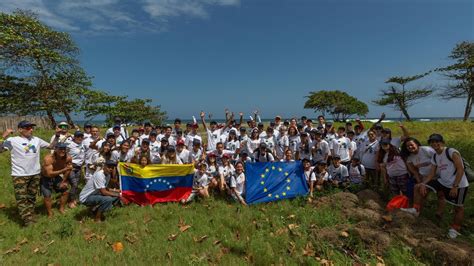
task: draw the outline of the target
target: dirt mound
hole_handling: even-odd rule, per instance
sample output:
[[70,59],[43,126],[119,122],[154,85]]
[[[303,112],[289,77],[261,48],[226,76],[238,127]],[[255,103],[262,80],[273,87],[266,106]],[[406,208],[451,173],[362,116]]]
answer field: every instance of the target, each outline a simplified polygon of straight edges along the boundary
[[358,223],[340,225],[329,228],[318,228],[313,231],[314,238],[326,241],[335,246],[347,246],[349,239],[356,239],[364,244],[366,248],[381,256],[393,242],[402,241],[413,249],[417,256],[423,256],[429,261],[445,265],[474,265],[474,247],[460,240],[453,241],[447,239],[445,228],[440,228],[432,222],[421,217],[416,217],[408,213],[397,210],[389,214],[384,210],[385,204],[377,193],[370,190],[364,190],[356,194],[342,192],[316,199],[313,203],[316,207],[327,206],[339,208],[344,218],[348,221],[354,221]]

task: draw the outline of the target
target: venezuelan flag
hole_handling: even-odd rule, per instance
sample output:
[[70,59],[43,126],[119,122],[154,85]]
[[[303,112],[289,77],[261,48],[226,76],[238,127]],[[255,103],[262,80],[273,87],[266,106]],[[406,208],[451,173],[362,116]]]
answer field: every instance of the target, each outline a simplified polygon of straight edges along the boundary
[[168,202],[179,201],[188,197],[192,190],[194,167],[192,164],[184,165],[163,165],[159,164],[142,167],[136,164],[128,163],[120,163],[119,167],[120,183],[123,197],[128,200],[142,206],[163,202]]

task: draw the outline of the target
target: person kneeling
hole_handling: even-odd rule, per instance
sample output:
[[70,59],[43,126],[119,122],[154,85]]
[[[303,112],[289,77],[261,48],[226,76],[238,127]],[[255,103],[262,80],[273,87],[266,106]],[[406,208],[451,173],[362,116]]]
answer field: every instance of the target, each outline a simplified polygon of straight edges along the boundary
[[202,162],[197,165],[193,178],[193,188],[191,193],[188,197],[187,199],[182,199],[180,203],[185,204],[190,202],[197,196],[199,196],[204,198],[208,198],[209,196],[208,188],[211,177],[209,177],[207,173],[207,169],[208,165],[204,162]]
[[107,189],[108,184],[110,180],[112,174],[116,169],[117,163],[111,160],[107,160],[103,168],[95,173],[91,179],[87,181],[87,182],[80,194],[80,202],[85,205],[91,207],[95,215],[95,221],[100,222],[104,218],[103,214],[112,208],[114,204],[120,200],[120,190],[111,189]]

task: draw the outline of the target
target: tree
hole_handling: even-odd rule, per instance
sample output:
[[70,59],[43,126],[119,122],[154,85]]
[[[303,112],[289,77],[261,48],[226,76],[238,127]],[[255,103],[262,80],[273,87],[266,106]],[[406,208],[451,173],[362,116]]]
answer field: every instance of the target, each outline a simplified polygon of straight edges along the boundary
[[435,69],[440,72],[446,77],[454,82],[454,83],[448,85],[437,95],[444,100],[459,99],[466,99],[465,110],[463,120],[466,121],[469,119],[472,109],[474,98],[474,42],[465,41],[456,45],[448,57],[456,62],[454,64],[443,68]]
[[315,109],[315,112],[320,112],[325,116],[327,112],[332,115],[335,121],[344,121],[353,115],[363,116],[367,114],[369,110],[367,105],[356,98],[347,94],[348,93],[337,90],[333,91],[329,91],[321,90],[322,91],[311,92],[307,97],[306,95],[307,100],[304,106],[305,109]]
[[160,106],[155,106],[151,105],[152,101],[151,99],[137,99],[131,100],[121,99],[116,102],[114,106],[110,106],[107,110],[104,110],[106,115],[106,121],[109,125],[113,123],[115,117],[120,117],[124,123],[135,123],[139,124],[149,120],[152,123],[157,125],[162,123],[166,118],[166,112],[161,111]]
[[[88,86],[84,72],[79,65],[77,58],[79,50],[67,33],[57,32],[39,21],[34,13],[18,10],[12,14],[0,13],[0,67],[3,71],[2,76],[2,85],[15,83],[18,91],[9,94],[10,100],[19,105],[27,105],[28,108],[22,107],[18,109],[29,114],[46,114],[51,122],[52,127],[56,127],[55,114],[64,114],[72,125],[73,122],[69,115],[77,104],[77,100],[82,89]],[[22,102],[20,98],[12,99],[16,95],[28,96],[28,101]]]
[[427,75],[429,72],[424,74],[406,77],[398,76],[392,77],[388,79],[385,83],[394,83],[398,86],[390,85],[388,89],[382,89],[380,95],[381,99],[373,100],[373,103],[380,106],[384,106],[391,105],[394,109],[402,112],[408,122],[412,120],[408,113],[408,108],[414,104],[420,99],[430,96],[433,92],[433,90],[427,87],[425,88],[414,89],[410,90],[406,89],[406,85],[411,82],[419,79]]

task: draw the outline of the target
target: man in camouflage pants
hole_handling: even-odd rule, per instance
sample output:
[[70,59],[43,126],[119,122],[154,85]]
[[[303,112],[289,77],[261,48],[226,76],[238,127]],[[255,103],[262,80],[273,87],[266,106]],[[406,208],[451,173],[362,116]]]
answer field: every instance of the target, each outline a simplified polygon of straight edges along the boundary
[[59,130],[56,130],[56,137],[51,144],[50,144],[39,138],[33,136],[33,129],[36,124],[26,121],[21,121],[18,125],[18,129],[19,135],[7,138],[14,131],[11,129],[7,129],[0,140],[0,152],[7,150],[11,151],[12,175],[16,201],[19,212],[25,226],[31,225],[34,221],[33,217],[35,205],[39,187],[41,166],[40,168],[40,148],[46,148],[51,149],[56,143],[59,136]]

